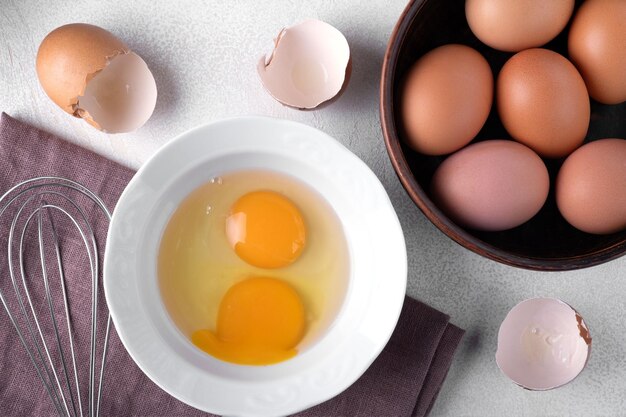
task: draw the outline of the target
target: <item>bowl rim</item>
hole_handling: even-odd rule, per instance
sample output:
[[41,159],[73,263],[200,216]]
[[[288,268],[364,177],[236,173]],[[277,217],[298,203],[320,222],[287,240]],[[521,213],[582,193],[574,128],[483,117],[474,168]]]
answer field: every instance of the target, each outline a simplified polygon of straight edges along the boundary
[[458,244],[481,256],[509,266],[539,271],[563,271],[581,269],[602,264],[618,258],[626,254],[626,240],[585,255],[557,258],[538,258],[516,255],[489,244],[483,241],[457,225],[438,208],[418,183],[413,175],[400,144],[400,140],[394,117],[394,98],[393,89],[399,52],[407,36],[409,28],[422,8],[428,0],[410,0],[398,20],[390,36],[383,60],[380,83],[379,108],[382,131],[387,152],[395,172],[408,195],[428,219],[432,223],[442,232]]
[[[407,261],[404,237],[398,218],[383,186],[367,165],[336,140],[315,128],[300,123],[266,117],[253,116],[232,118],[209,123],[183,133],[158,150],[138,171],[120,197],[110,225],[104,262],[104,290],[114,324],[121,341],[139,368],[156,384],[170,394],[193,407],[220,415],[239,416],[263,416],[288,415],[328,400],[346,389],[362,375],[384,348],[397,324],[406,291]],[[148,317],[138,292],[140,250],[136,245],[146,240],[140,230],[151,216],[140,210],[158,193],[151,175],[170,164],[172,170],[177,170],[175,152],[183,148],[189,152],[203,149],[215,159],[193,159],[216,162],[232,149],[252,152],[260,149],[282,155],[298,152],[297,162],[316,160],[310,149],[320,149],[331,152],[317,156],[326,163],[321,172],[353,173],[358,176],[336,181],[341,192],[350,186],[362,193],[365,200],[350,203],[360,208],[349,221],[337,213],[346,233],[349,246],[354,239],[364,240],[367,248],[382,250],[381,254],[364,251],[361,246],[357,255],[350,247],[351,258],[373,258],[371,271],[352,262],[349,288],[340,313],[328,332],[342,343],[322,351],[321,347],[328,335],[293,359],[274,365],[255,367],[227,364],[209,356],[193,346],[186,346],[181,357],[154,327],[155,319]],[[190,351],[215,365],[218,370],[227,368],[251,378],[240,381],[212,371],[211,365],[200,368],[183,355]],[[262,133],[254,139],[236,140],[244,132],[270,132],[278,139],[260,140]],[[351,228],[366,225],[365,220],[373,224],[355,236],[348,236],[347,221]],[[357,291],[355,296],[353,288],[366,288],[373,297],[356,297],[364,294]],[[223,130],[234,132],[233,136],[216,139]],[[377,236],[383,239],[361,239],[366,236]],[[355,276],[363,283],[354,286]],[[338,170],[338,164],[347,164]]]

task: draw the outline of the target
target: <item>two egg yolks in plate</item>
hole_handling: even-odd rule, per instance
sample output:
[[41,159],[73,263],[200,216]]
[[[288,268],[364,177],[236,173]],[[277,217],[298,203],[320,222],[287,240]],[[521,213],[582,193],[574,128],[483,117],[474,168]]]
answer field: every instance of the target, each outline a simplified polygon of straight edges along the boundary
[[[195,345],[215,357],[233,363],[257,365],[276,363],[295,356],[297,344],[302,340],[305,332],[305,308],[299,295],[291,285],[280,279],[264,276],[248,278],[232,286],[223,297],[219,307],[215,332],[204,329],[193,332],[191,339]],[[306,230],[303,218],[297,207],[285,197],[273,191],[253,191],[242,196],[234,203],[226,220],[225,229],[228,242],[239,257],[249,264],[259,268],[272,269],[284,267],[296,261],[304,249],[306,242]]]

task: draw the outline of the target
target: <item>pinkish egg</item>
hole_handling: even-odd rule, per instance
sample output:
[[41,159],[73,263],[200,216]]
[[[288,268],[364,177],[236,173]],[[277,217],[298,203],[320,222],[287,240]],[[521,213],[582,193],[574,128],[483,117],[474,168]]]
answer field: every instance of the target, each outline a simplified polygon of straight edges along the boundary
[[489,140],[470,145],[447,158],[438,168],[433,177],[432,184],[432,191],[435,202],[450,218],[461,225],[477,230],[494,231],[506,230],[520,225],[530,219],[541,209],[547,197],[549,188],[549,177],[547,169],[540,157],[529,148],[517,142],[505,140]]

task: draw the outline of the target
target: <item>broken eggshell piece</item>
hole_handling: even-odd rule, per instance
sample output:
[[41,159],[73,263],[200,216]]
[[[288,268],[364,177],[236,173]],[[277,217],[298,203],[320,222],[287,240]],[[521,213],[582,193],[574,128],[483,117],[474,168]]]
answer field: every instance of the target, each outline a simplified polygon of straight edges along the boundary
[[84,119],[97,128],[110,133],[118,133],[134,131],[145,123],[151,115],[155,107],[157,92],[154,77],[143,60],[131,51],[122,41],[106,30],[93,25],[78,23],[59,27],[48,34],[39,47],[36,64],[38,77],[43,89],[50,98],[54,102],[66,112]]
[[317,20],[307,20],[296,25],[283,29],[275,40],[273,51],[260,59],[257,69],[264,87],[276,100],[286,105],[301,109],[312,109],[337,96],[343,89],[349,77],[350,50],[346,39],[340,31],[327,23]]
[[87,84],[83,95],[79,96],[76,107],[79,115],[105,132],[116,133],[133,131],[142,126],[151,116],[156,103],[157,93],[156,85],[153,77],[145,62],[136,53],[131,52],[118,55],[110,60],[107,66],[95,75]]
[[511,309],[502,323],[498,335],[498,345],[496,355],[496,362],[503,373],[517,384],[529,390],[547,390],[559,387],[573,380],[585,367],[590,352],[591,340],[588,330],[582,318],[572,307],[560,300],[551,298],[533,298],[521,302]]

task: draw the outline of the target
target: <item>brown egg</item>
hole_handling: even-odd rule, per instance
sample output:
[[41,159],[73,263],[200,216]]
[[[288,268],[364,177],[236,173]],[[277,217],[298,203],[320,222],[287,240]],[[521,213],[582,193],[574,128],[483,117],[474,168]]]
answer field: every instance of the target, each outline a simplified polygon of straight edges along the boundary
[[506,62],[498,77],[496,98],[498,111],[505,128],[513,138],[535,150],[539,155],[550,158],[558,158],[569,154],[582,144],[588,128],[590,119],[590,103],[584,81],[574,66],[567,59],[553,51],[542,49],[530,49],[518,53]]
[[546,166],[538,155],[526,146],[510,140],[487,140],[470,145],[448,157],[438,168],[433,177],[431,189],[436,203],[451,219],[460,224],[477,230],[496,231],[504,230],[519,226],[534,216],[544,204],[549,190],[549,176]]
[[449,44],[432,50],[419,59],[410,71],[405,82],[402,99],[402,116],[408,139],[408,144],[419,152],[430,155],[441,155],[453,152],[468,144],[477,134],[484,124],[489,114],[493,97],[493,76],[488,63],[480,53],[469,47],[456,44]]
[[544,45],[558,35],[565,27],[574,10],[574,0],[467,0],[465,4],[466,17],[471,30],[482,42],[496,49],[513,52]]
[[65,25],[54,30],[47,35],[39,47],[36,63],[38,77],[42,87],[51,100],[67,113],[84,119],[96,128],[112,133],[133,131],[145,123],[151,115],[156,103],[156,85],[152,74],[143,60],[135,54],[119,39],[109,32],[96,26],[79,23]]
[[603,139],[591,142],[583,146],[570,155],[563,164],[558,174],[556,184],[556,198],[558,207],[561,213],[570,224],[580,230],[595,234],[608,234],[620,231],[626,228],[626,139]]
[[626,0],[586,0],[578,11],[574,19],[569,33],[568,46],[570,58],[576,64],[584,79],[591,97],[602,103],[609,104],[615,104],[626,101]]

